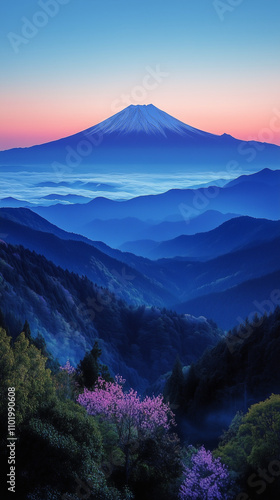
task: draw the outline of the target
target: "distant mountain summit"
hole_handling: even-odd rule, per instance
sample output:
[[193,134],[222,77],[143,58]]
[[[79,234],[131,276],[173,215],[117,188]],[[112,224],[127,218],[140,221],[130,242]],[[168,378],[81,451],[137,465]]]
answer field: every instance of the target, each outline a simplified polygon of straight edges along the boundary
[[253,182],[258,183],[264,185],[271,186],[280,185],[280,170],[271,170],[268,168],[266,168],[261,171],[255,174],[254,177],[247,175],[243,175],[229,182],[224,186],[227,187],[231,187],[245,183],[251,182],[253,179]]
[[238,140],[227,134],[217,135],[199,130],[180,121],[151,104],[147,105],[131,105],[118,113],[98,124],[88,129],[68,137],[48,143],[28,148],[19,148],[0,152],[0,166],[24,167],[51,172],[67,173],[78,166],[79,172],[91,170],[96,174],[115,172],[130,173],[164,173],[172,176],[177,172],[193,173],[202,172],[227,172],[233,164],[245,173],[252,172],[268,167],[275,169],[279,167],[280,161],[280,147],[272,144],[259,143],[254,141],[247,142]]
[[118,134],[124,134],[143,133],[149,135],[163,136],[166,137],[171,133],[177,134],[181,136],[187,135],[190,137],[191,135],[208,137],[212,135],[187,125],[151,104],[147,105],[131,105],[87,131],[87,133]]

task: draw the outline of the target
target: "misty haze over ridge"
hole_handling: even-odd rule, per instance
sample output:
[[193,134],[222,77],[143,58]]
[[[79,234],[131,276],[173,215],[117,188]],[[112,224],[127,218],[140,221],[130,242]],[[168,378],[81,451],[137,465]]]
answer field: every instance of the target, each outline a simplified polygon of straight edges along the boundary
[[[108,173],[145,173],[167,175],[205,173],[213,172],[213,174],[224,172],[228,173],[227,178],[233,178],[229,163],[236,161],[235,170],[253,172],[265,167],[278,168],[280,157],[280,147],[272,144],[264,144],[253,141],[241,141],[227,134],[217,135],[202,131],[185,124],[152,105],[132,105],[97,125],[74,135],[44,144],[27,148],[19,148],[0,152],[0,164],[5,171],[10,166],[19,168],[24,166],[27,171],[49,172],[62,176],[72,174],[91,173],[97,175]],[[207,177],[204,181],[212,180]]]

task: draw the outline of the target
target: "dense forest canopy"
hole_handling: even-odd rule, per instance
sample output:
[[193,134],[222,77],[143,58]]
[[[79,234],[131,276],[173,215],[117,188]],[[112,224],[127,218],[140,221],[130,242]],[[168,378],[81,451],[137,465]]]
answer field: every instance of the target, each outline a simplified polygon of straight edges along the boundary
[[1,244],[0,249],[0,264],[1,280],[0,285],[2,296],[1,306],[12,335],[17,336],[20,332],[20,322],[16,319],[27,318],[33,332],[42,334],[51,353],[63,363],[69,358],[75,366],[86,352],[91,349],[97,338],[102,348],[103,360],[114,374],[121,373],[133,387],[143,390],[150,384],[156,382],[159,377],[171,370],[178,354],[186,366],[197,360],[206,348],[215,345],[223,334],[214,323],[202,317],[198,319],[165,309],[143,306],[135,307],[127,304],[107,290],[94,284],[87,278],[68,271],[56,266],[45,258],[20,246]]

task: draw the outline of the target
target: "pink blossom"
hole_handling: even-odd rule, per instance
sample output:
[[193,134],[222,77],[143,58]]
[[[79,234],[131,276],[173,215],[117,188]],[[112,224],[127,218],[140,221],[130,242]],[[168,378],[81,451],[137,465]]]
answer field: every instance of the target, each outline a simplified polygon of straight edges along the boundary
[[87,412],[91,415],[101,415],[115,424],[122,442],[128,444],[132,438],[145,437],[153,435],[159,427],[167,431],[170,429],[171,425],[175,425],[174,416],[168,404],[163,403],[163,396],[146,397],[143,401],[135,390],[131,389],[127,392],[123,392],[123,385],[125,381],[120,377],[116,377],[114,382],[107,382],[100,378],[98,380],[93,391],[90,391],[85,388],[84,393],[79,395],[77,401],[86,408]]
[[202,447],[191,457],[192,463],[191,467],[186,467],[184,471],[184,480],[180,488],[179,499],[182,500],[227,500],[231,498],[228,492],[230,487],[230,478],[226,466],[222,464],[219,458],[215,459],[212,455],[210,451],[206,451],[204,447]]
[[65,371],[70,375],[71,374],[75,373],[76,371],[74,367],[72,366],[71,365],[69,360],[69,358],[64,366],[60,366],[60,370]]

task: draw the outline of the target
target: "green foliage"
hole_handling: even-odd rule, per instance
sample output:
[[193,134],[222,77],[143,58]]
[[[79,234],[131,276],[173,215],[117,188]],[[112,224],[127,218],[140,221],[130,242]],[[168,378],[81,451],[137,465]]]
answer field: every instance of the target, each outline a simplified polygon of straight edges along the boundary
[[[102,439],[97,425],[94,419],[90,419],[84,410],[71,401],[62,402],[55,400],[52,404],[41,408],[37,417],[33,418],[26,423],[21,433],[21,452],[20,457],[26,480],[25,485],[27,489],[29,481],[32,485],[49,485],[61,490],[65,488],[72,492],[75,481],[75,474],[84,479],[90,475],[93,470],[97,469],[102,456]],[[37,459],[39,451],[40,460]]]
[[108,477],[117,469],[117,470],[124,465],[125,461],[125,456],[119,445],[119,435],[117,431],[116,425],[101,417],[98,417],[99,424],[99,428],[102,435],[102,440],[104,452],[104,459],[102,463],[102,469]]
[[46,357],[47,359],[46,364],[46,368],[50,369],[52,373],[58,373],[59,369],[59,363],[57,359],[55,359],[48,349],[47,346],[46,342],[43,336],[40,332],[38,332],[37,337],[33,338],[31,335],[31,343],[41,351],[42,355]]
[[245,445],[245,449],[249,451],[247,459],[248,463],[254,468],[261,467],[273,460],[280,457],[280,395],[276,395],[272,394],[266,401],[255,404],[251,407],[241,423],[237,437]]
[[226,431],[224,431],[221,437],[219,442],[220,446],[224,446],[225,445],[233,439],[235,438],[238,432],[243,419],[243,413],[239,410],[236,415],[234,417],[229,427]]
[[[247,413],[242,418],[239,414],[234,420],[226,440],[224,437],[214,455],[221,457],[222,461],[228,465],[239,477],[240,484],[247,488],[248,484],[247,478],[255,475],[261,477],[260,471],[269,469],[271,464],[276,460],[279,470],[280,462],[280,395],[272,395],[267,399],[251,406]],[[271,480],[273,476],[269,475],[271,481],[266,485],[267,489],[270,483],[274,493],[278,487],[277,493],[280,493],[279,484]],[[270,498],[268,488],[266,498]]]
[[[180,448],[176,436],[156,434],[150,439],[139,439],[131,453],[131,468],[133,472],[129,489],[125,483],[125,454],[119,445],[119,438],[114,425],[88,415],[85,409],[55,391],[55,384],[49,369],[45,369],[46,359],[39,350],[26,339],[22,332],[13,345],[4,330],[0,328],[0,381],[1,395],[6,396],[8,386],[14,386],[16,390],[17,412],[17,488],[24,498],[32,500],[45,500],[63,498],[79,499],[80,488],[85,488],[89,495],[98,500],[124,500],[141,499],[145,494],[147,499],[164,499],[176,498],[176,481],[181,473]],[[5,418],[7,403],[4,396],[0,404],[1,415],[3,419],[2,437],[6,431],[6,422]],[[97,359],[100,354],[100,350],[96,344],[93,351]],[[59,379],[60,372],[54,377]]]
[[51,377],[51,373],[49,369],[45,369],[46,360],[35,346],[31,345],[22,332],[14,344],[14,364],[12,372],[13,384],[16,390],[17,412],[17,421],[19,425],[25,419],[35,413],[42,403],[46,403],[54,394],[54,387]]
[[50,400],[54,395],[54,386],[51,377],[50,370],[45,369],[46,359],[34,345],[30,345],[29,341],[25,337],[24,333],[21,333],[12,347],[11,344],[11,338],[7,336],[5,331],[1,328],[0,333],[0,378],[1,411],[2,415],[6,410],[5,403],[7,395],[7,387],[15,387],[16,397],[16,405],[17,425],[19,425],[26,419],[31,417],[38,409],[40,405]]
[[102,440],[98,424],[96,420],[88,415],[83,408],[72,401],[56,401],[51,405],[41,410],[40,414],[40,418],[45,420],[54,425],[57,430],[62,433],[71,435],[77,442],[84,445],[90,449],[93,457],[99,460],[100,454],[102,451]]
[[72,401],[76,401],[79,392],[76,381],[76,372],[70,373],[64,369],[60,369],[60,371],[55,375],[56,393],[60,400],[67,400],[71,399]]
[[160,431],[154,437],[145,440],[139,443],[139,447],[135,452],[135,457],[136,461],[129,484],[132,490],[135,494],[135,499],[158,500],[156,499],[168,500],[177,498],[179,482],[182,472],[182,454],[178,437],[176,434],[168,434],[163,437]]
[[7,390],[7,384],[11,386],[12,369],[14,364],[14,354],[10,344],[11,342],[11,338],[7,336],[6,331],[2,328],[0,328],[0,372],[1,396],[0,400],[2,400],[3,395],[6,388]]
[[17,443],[17,466],[19,473],[17,479],[17,487],[27,499],[30,493],[30,498],[51,498],[51,492],[59,491],[61,497],[63,491],[75,492],[76,475],[84,481],[91,481],[95,492],[109,491],[99,498],[122,498],[112,492],[107,486],[105,476],[101,468],[101,464],[104,458],[101,434],[96,420],[88,415],[84,409],[72,401],[64,401],[56,398],[54,386],[49,369],[45,368],[46,360],[38,349],[28,341],[23,332],[12,346],[11,340],[3,329],[0,329],[0,365],[1,415],[3,419],[3,428],[1,434],[5,432],[7,417],[7,387],[15,387],[17,435],[19,439]]

